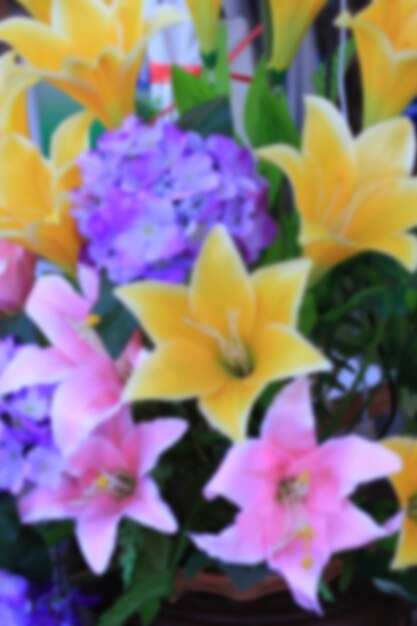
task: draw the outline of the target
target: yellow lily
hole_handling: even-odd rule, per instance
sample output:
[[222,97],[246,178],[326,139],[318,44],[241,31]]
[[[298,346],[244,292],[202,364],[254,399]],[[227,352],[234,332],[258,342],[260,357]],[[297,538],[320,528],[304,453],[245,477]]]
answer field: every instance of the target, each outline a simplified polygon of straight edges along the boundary
[[156,350],[133,374],[124,392],[125,400],[168,399],[179,400],[198,397],[200,409],[213,426],[234,439],[244,438],[251,408],[256,399],[268,383],[301,374],[327,370],[329,365],[322,355],[294,329],[310,266],[308,261],[300,260],[274,265],[249,275],[233,243],[223,226],[214,227],[205,243],[193,271],[190,286],[174,286],[152,281],[133,284],[116,290],[116,294],[139,319],[141,324],[156,345]]
[[383,442],[386,447],[397,454],[402,459],[403,463],[402,469],[398,472],[392,475],[390,479],[403,512],[402,528],[400,534],[399,540],[392,565],[393,569],[400,569],[412,566],[417,564],[417,440],[413,438],[403,437],[393,437]]
[[272,52],[269,67],[278,72],[285,72],[290,66],[308,30],[319,13],[326,4],[328,0],[269,0],[272,24]]
[[364,125],[368,126],[375,123],[395,116],[401,113],[417,94],[417,0],[374,0],[368,7],[353,16],[344,12],[337,20],[337,25],[352,29],[356,41],[361,69],[364,93]]
[[300,242],[304,255],[314,262],[312,277],[316,280],[331,267],[360,252],[373,251],[391,256],[411,271],[417,267],[417,241],[415,237],[404,232],[417,225],[417,179],[409,177],[415,159],[415,140],[412,125],[406,118],[400,118],[383,122],[353,138],[344,118],[332,104],[321,98],[310,96],[307,100],[307,113],[301,152],[285,145],[269,146],[257,151],[258,156],[279,166],[291,180],[301,221]]
[[212,66],[215,62],[216,54],[218,46],[219,34],[219,24],[220,12],[222,4],[222,0],[185,0],[193,21],[194,26],[200,46],[201,52],[204,60],[208,66]]
[[29,135],[28,117],[26,103],[26,91],[37,82],[37,77],[29,70],[27,66],[17,62],[15,53],[10,52],[0,55],[0,135],[10,132],[15,132],[27,136]]
[[31,15],[37,19],[46,23],[49,23],[51,12],[52,0],[18,0],[19,4],[23,6]]
[[83,112],[70,117],[56,130],[52,141],[50,162],[43,158],[37,147],[26,138],[15,133],[10,133],[0,139],[0,161],[3,165],[0,169],[0,237],[14,241],[59,266],[69,273],[74,273],[81,245],[81,240],[70,212],[70,204],[68,192],[80,183],[80,175],[78,167],[74,163],[74,158],[88,147],[88,133],[92,118],[91,114]]
[[[6,20],[0,24],[0,39],[12,45],[22,57],[37,70],[44,79],[61,89],[93,112],[107,127],[118,127],[124,117],[134,111],[136,80],[144,57],[147,38],[159,30],[182,19],[182,15],[172,7],[162,7],[156,10],[148,22],[143,18],[143,0],[115,0],[110,4],[105,0],[57,0],[51,0],[50,18],[48,23],[31,18],[15,17]],[[30,4],[36,17],[44,17],[45,4],[34,0]]]

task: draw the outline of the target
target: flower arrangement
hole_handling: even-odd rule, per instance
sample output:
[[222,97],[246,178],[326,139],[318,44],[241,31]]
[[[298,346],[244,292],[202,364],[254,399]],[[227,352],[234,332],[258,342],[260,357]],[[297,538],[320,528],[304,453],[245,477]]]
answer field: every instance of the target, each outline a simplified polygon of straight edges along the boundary
[[[143,106],[135,86],[151,35],[186,18],[166,5],[146,20],[141,0],[77,0],[77,8],[68,0],[18,0],[29,14],[1,22],[0,39],[13,48],[0,59],[0,610],[5,624],[78,624],[91,605],[101,626],[124,624],[131,615],[139,615],[142,624],[153,624],[164,602],[175,595],[177,574],[190,578],[203,567],[230,575],[238,587],[249,572],[256,581],[272,575],[283,578],[296,605],[318,614],[358,576],[366,575],[381,589],[417,603],[417,460],[416,329],[417,213],[416,142],[412,123],[402,112],[417,94],[416,82],[408,79],[417,67],[417,1],[372,0],[355,15],[343,10],[336,21],[342,43],[316,71],[317,94],[307,97],[302,131],[296,125],[286,98],[286,77],[304,37],[327,2],[314,0],[269,0],[264,3],[266,58],[261,60],[249,85],[245,117],[246,139],[236,135],[230,112],[230,60],[224,50],[220,2],[187,2],[202,52],[203,68],[199,76],[174,66],[171,79],[178,116],[174,123]],[[24,93],[39,81],[50,82],[82,107],[56,127],[45,154],[31,137]],[[358,52],[364,97],[362,128],[353,130],[346,106],[346,71],[349,59],[345,28],[351,29],[350,49]],[[335,558],[344,574],[330,587],[324,572]],[[115,592],[111,607],[102,608],[101,586],[109,581]],[[386,405],[374,416],[375,397],[383,390]],[[371,367],[378,373],[374,383],[367,382]]]

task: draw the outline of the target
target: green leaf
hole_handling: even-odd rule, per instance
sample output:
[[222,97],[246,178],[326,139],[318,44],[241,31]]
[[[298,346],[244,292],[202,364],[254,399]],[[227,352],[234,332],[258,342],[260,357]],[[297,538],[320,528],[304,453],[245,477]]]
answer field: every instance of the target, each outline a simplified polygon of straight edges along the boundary
[[177,109],[181,115],[195,108],[216,97],[216,90],[213,84],[210,84],[206,76],[202,75],[197,76],[191,73],[179,66],[172,67],[172,83],[174,99]]
[[166,598],[170,595],[172,587],[172,576],[170,572],[165,571],[157,574],[149,575],[146,579],[135,584],[124,594],[119,599],[111,608],[102,615],[97,626],[122,626],[129,617],[148,603],[155,600]]
[[214,134],[220,134],[233,136],[233,123],[229,99],[225,96],[220,96],[188,111],[180,117],[177,123],[179,127],[185,130],[193,130],[205,137]]
[[[338,50],[331,56],[329,70],[328,67],[328,61],[323,61],[311,78],[316,89],[317,95],[326,96],[334,102],[338,99],[338,71],[340,59],[340,50]],[[345,71],[347,69],[354,55],[356,48],[354,39],[350,39],[347,43],[344,64]],[[328,72],[330,72],[329,80],[328,77]]]
[[273,91],[268,81],[268,74],[265,60],[261,60],[258,66],[247,95],[244,115],[246,132],[251,144],[255,148],[276,143],[283,143],[298,147],[300,142],[299,132],[292,117],[285,93],[282,88]]
[[123,584],[125,588],[129,587],[133,580],[137,564],[137,561],[140,551],[143,547],[143,534],[141,526],[129,520],[125,520],[119,534],[119,547],[120,549],[119,564],[121,568]]
[[35,582],[43,584],[50,582],[51,578],[51,563],[46,545],[42,538],[34,528],[21,525],[16,509],[15,503],[11,497],[5,495],[0,498],[0,568],[20,574]]
[[132,315],[115,296],[113,292],[114,287],[108,280],[103,280],[100,296],[92,312],[99,316],[100,320],[97,329],[109,353],[113,358],[117,358],[123,350],[133,333],[138,327],[137,322]]

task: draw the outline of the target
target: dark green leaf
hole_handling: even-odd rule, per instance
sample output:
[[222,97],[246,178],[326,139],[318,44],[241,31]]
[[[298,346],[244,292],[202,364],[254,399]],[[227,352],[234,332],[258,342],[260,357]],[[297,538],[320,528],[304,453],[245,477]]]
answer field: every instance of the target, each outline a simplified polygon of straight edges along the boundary
[[179,66],[172,67],[172,84],[175,104],[180,114],[183,114],[215,98],[216,94],[215,87],[209,83],[205,75],[201,75],[197,76],[191,73]]
[[135,584],[131,587],[127,593],[123,594],[113,606],[101,616],[97,626],[122,626],[130,616],[150,602],[168,597],[172,588],[172,576],[170,572],[165,571],[157,574],[148,575],[146,579]]
[[263,59],[259,64],[247,95],[245,106],[245,129],[252,146],[256,148],[276,143],[284,143],[294,146],[298,146],[300,141],[298,130],[292,117],[285,93],[282,88],[273,91],[268,81],[268,74],[265,61]]
[[227,565],[223,563],[218,563],[220,568],[233,582],[237,590],[243,593],[251,587],[271,575],[270,571],[266,566],[262,565],[254,567],[247,567]]
[[177,123],[183,130],[193,130],[206,137],[212,134],[220,134],[233,136],[233,123],[229,99],[224,96],[220,96],[205,103],[187,112],[181,116]]
[[[330,82],[328,79],[328,62],[326,61],[321,64],[313,75],[312,79],[317,93],[322,96],[327,95],[329,99],[335,102],[338,96],[338,70],[340,59],[340,50],[339,50],[333,54],[330,60]],[[347,44],[344,62],[345,70],[349,65],[355,52],[355,43],[354,39],[350,39]]]
[[100,317],[100,322],[97,329],[110,355],[114,358],[118,357],[126,345],[133,333],[138,327],[137,322],[131,314],[115,296],[113,292],[115,286],[103,279],[101,293],[99,299],[92,312]]

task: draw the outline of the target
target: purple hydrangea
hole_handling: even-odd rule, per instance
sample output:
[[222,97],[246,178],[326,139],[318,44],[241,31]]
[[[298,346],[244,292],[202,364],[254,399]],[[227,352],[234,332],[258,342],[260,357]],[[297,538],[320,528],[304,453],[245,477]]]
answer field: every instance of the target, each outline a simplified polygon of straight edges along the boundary
[[215,224],[223,223],[233,237],[247,262],[253,263],[274,238],[276,231],[275,223],[268,213],[268,187],[266,181],[257,174],[254,160],[250,152],[229,138],[215,135],[205,139],[193,132],[183,131],[173,124],[146,125],[134,117],[128,117],[119,130],[106,132],[99,140],[97,149],[85,153],[79,159],[83,180],[83,185],[72,194],[73,210],[80,231],[86,241],[85,253],[98,268],[106,271],[111,281],[120,284],[143,278],[153,278],[179,283],[185,280],[206,236]]
[[40,589],[30,583],[24,578],[0,569],[0,625],[5,626],[81,626],[79,609],[95,603],[95,599],[83,597],[77,590],[72,590],[62,594],[54,587],[47,589]]
[[[54,385],[36,385],[0,398],[0,490],[5,490],[17,495],[28,483],[38,485],[48,485],[52,487],[58,482],[63,463],[62,459],[53,442],[50,417],[50,410],[54,389]],[[19,348],[11,336],[0,342],[0,375],[8,363],[16,354]]]

